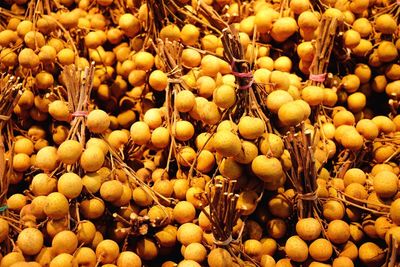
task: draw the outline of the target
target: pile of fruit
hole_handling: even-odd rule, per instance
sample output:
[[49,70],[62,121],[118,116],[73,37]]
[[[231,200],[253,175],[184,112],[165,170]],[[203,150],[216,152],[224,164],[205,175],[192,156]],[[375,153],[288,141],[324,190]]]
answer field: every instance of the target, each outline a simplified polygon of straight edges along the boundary
[[400,107],[400,6],[398,0],[250,0],[246,1],[224,0],[5,0],[0,5],[0,267],[98,267],[138,267],[142,266],[215,267],[247,266],[274,267],[308,266],[313,267],[400,266],[400,240]]

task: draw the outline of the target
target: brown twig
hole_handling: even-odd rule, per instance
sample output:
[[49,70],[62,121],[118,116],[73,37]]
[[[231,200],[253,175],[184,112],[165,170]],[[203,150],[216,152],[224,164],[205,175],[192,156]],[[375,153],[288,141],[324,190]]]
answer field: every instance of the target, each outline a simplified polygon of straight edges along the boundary
[[[10,158],[12,158],[12,144],[9,143],[12,136],[12,130],[8,127],[6,127],[13,111],[14,107],[16,106],[19,99],[22,94],[22,83],[19,82],[19,79],[12,76],[3,74],[0,78],[0,144],[0,205],[2,205],[7,193],[9,184],[8,175],[6,175],[6,171],[7,163],[5,157],[5,139],[9,140],[8,144],[8,148],[11,152]],[[3,136],[4,128],[8,128],[7,131],[6,136]],[[9,171],[12,171],[11,168],[9,168]]]
[[337,34],[337,29],[338,23],[336,18],[329,17],[327,16],[323,16],[320,23],[319,30],[320,32],[316,40],[315,45],[315,55],[313,59],[312,63],[310,67],[310,78],[309,82],[311,85],[322,86],[324,82],[326,75],[331,53],[335,42],[335,38]]
[[315,147],[314,142],[311,138],[311,132],[305,130],[304,123],[301,123],[298,133],[293,126],[284,138],[285,146],[289,151],[293,165],[290,172],[290,177],[294,187],[297,192],[297,209],[299,218],[315,217],[315,213],[320,210],[319,205],[320,205],[317,194],[317,171],[314,156]]

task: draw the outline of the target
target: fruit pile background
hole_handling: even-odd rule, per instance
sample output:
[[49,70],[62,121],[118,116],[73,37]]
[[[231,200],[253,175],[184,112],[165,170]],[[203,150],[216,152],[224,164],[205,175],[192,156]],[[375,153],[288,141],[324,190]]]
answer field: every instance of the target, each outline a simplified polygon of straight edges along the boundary
[[5,0],[0,6],[0,267],[150,266],[207,267],[253,266],[270,267],[308,266],[312,267],[399,266],[400,218],[400,120],[399,109],[400,87],[399,34],[400,4],[392,0],[198,0]]

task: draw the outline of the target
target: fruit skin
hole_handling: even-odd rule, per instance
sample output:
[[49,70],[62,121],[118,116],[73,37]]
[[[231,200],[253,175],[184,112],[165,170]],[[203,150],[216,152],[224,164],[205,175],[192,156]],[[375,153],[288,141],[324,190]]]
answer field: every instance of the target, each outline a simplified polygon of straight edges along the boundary
[[69,205],[67,198],[65,196],[58,192],[52,192],[54,193],[50,193],[47,197],[47,203],[44,208],[44,212],[45,212],[47,216],[53,219],[61,219],[68,215]]
[[374,243],[372,242],[366,242],[359,247],[359,257],[361,261],[362,262],[367,266],[380,266],[380,264],[382,264],[385,257],[385,254],[381,248]]
[[321,238],[314,241],[314,242],[310,244],[309,251],[312,258],[318,261],[327,261],[332,255],[333,249],[331,243],[327,240],[323,238]]
[[304,111],[302,107],[297,103],[293,101],[294,102],[289,102],[284,104],[279,108],[278,113],[278,117],[284,126],[294,126],[298,124],[303,121],[304,117]]
[[335,244],[342,244],[346,242],[350,237],[350,230],[349,225],[345,222],[341,220],[334,220],[329,223],[327,231],[327,237],[328,235],[330,241]]
[[375,175],[373,179],[373,183],[376,194],[380,197],[384,198],[388,198],[392,197],[397,193],[398,185],[398,179],[397,175],[389,171],[382,171]]
[[43,245],[44,240],[43,235],[41,231],[35,228],[27,228],[23,230],[22,230],[20,234],[18,236],[17,241],[16,243],[25,255],[35,255],[40,252],[41,249]]
[[231,156],[235,156],[240,153],[241,147],[241,142],[238,136],[230,131],[226,130],[221,130],[223,131],[219,131],[214,135],[213,140],[214,147],[218,153],[219,153],[223,156],[227,157]]
[[308,256],[308,247],[306,243],[298,236],[291,236],[286,242],[285,247],[285,251],[289,258],[294,261],[297,262],[303,262],[307,260]]
[[396,225],[400,226],[400,199],[397,199],[391,204],[390,209],[390,217]]
[[216,248],[212,250],[211,251],[208,256],[207,261],[209,266],[212,267],[226,267],[233,266],[233,260],[230,254],[227,250],[220,248]]
[[94,133],[102,133],[108,129],[110,125],[110,118],[106,112],[102,110],[93,110],[88,114],[87,119],[87,126],[89,130],[90,131]]
[[264,132],[265,131],[265,127],[263,122],[261,119],[248,116],[243,116],[245,117],[242,117],[238,125],[239,132],[240,134],[243,138],[252,140],[257,138],[261,136]]
[[92,146],[94,147],[87,148],[82,154],[80,159],[80,163],[83,169],[88,172],[94,172],[100,169],[102,166],[104,162],[105,158],[102,150],[98,147]]
[[296,231],[297,233],[303,240],[308,241],[314,240],[320,236],[321,232],[321,226],[317,220],[313,218],[305,218],[299,220],[296,225]]
[[259,178],[265,182],[271,182],[276,181],[284,175],[282,166],[280,161],[276,158],[268,158],[268,157],[264,155],[260,155],[253,159],[251,166],[251,168],[255,175]]
[[104,239],[106,240],[101,241],[96,248],[95,252],[97,257],[99,261],[105,264],[114,262],[117,258],[119,254],[119,248],[118,244],[114,241],[109,239]]
[[83,148],[81,143],[75,140],[66,140],[59,146],[57,150],[57,154],[59,158],[60,161],[66,164],[73,164],[77,162],[82,152]]

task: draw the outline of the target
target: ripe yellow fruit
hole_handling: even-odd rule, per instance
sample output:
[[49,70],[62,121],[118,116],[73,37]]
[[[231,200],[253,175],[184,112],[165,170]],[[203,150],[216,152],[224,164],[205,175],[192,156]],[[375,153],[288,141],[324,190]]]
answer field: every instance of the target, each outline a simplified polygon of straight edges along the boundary
[[194,135],[195,131],[193,124],[191,122],[184,120],[182,120],[175,123],[175,127],[173,129],[174,134],[176,139],[180,141],[187,141],[191,139]]
[[251,214],[256,210],[257,206],[257,200],[258,196],[256,192],[252,191],[242,191],[239,196],[236,206],[236,209],[240,210],[242,214],[246,216]]
[[390,217],[396,225],[400,225],[400,199],[395,199],[397,200],[393,201],[390,207]]
[[[290,58],[286,56],[279,56],[274,62],[274,69],[279,71],[286,72],[290,73],[292,68],[292,62]],[[303,0],[299,0],[301,1]]]
[[40,174],[35,175],[32,180],[29,188],[35,196],[45,196],[49,194],[55,190],[57,181],[53,178],[50,178],[47,174],[43,173],[38,173]]
[[164,41],[167,39],[172,42],[175,41],[179,41],[180,37],[180,30],[178,26],[174,24],[169,24],[161,29],[160,34],[160,38],[164,40]]
[[296,262],[304,262],[308,257],[308,247],[306,243],[298,236],[291,236],[286,242],[285,247],[285,251],[288,257],[292,260]]
[[248,164],[252,162],[254,158],[258,156],[258,149],[256,145],[252,142],[248,141],[243,141],[242,144],[242,148],[240,152],[235,156],[232,158],[237,162],[243,164]]
[[187,90],[182,90],[176,94],[175,101],[175,105],[176,109],[180,112],[187,112],[191,111],[195,104],[195,97],[193,93],[191,91]]
[[372,242],[367,242],[363,244],[362,244],[359,249],[359,257],[361,261],[362,262],[368,266],[378,266],[382,264],[385,258],[385,255],[382,249],[376,244]]
[[207,173],[211,171],[214,168],[215,164],[215,158],[213,153],[208,150],[204,149],[198,154],[196,165],[197,170],[203,173]]
[[101,148],[92,146],[85,149],[81,156],[80,161],[81,166],[85,171],[89,172],[93,172],[99,170],[102,166],[104,162],[105,158],[105,157]]
[[66,122],[70,120],[70,112],[66,102],[65,102],[61,100],[56,100],[49,104],[49,108],[48,111],[49,113],[55,120],[60,121],[66,121]]
[[69,211],[69,204],[67,198],[62,194],[58,192],[53,192],[55,193],[50,193],[46,198],[47,203],[44,208],[44,212],[45,212],[47,216],[53,219],[59,219],[63,218],[67,216]]
[[57,150],[55,147],[51,146],[47,146],[42,148],[41,148],[36,155],[35,164],[37,167],[45,171],[50,171],[54,170],[57,166],[58,162]]
[[144,113],[143,121],[151,128],[149,129],[154,129],[161,126],[162,122],[162,115],[160,109],[154,108],[150,108],[152,109],[147,110],[145,114]]
[[379,197],[385,198],[389,198],[393,196],[397,193],[398,189],[399,180],[397,176],[397,175],[392,172],[388,171],[382,171],[375,175],[373,179],[373,184],[374,190]]
[[277,113],[281,106],[286,103],[291,102],[294,100],[292,96],[287,91],[281,90],[273,90],[267,97],[267,99],[266,104],[269,110],[274,113]]
[[362,111],[365,108],[366,104],[366,97],[363,93],[359,92],[356,92],[348,96],[347,101],[348,109],[354,113]]
[[7,200],[7,206],[9,210],[15,211],[17,212],[22,210],[27,203],[27,197],[22,194],[17,193],[10,196]]
[[290,3],[290,8],[294,13],[298,15],[310,9],[310,2],[307,0],[297,0]]
[[238,136],[230,131],[226,130],[217,131],[213,138],[213,145],[217,152],[223,156],[226,157],[235,156],[239,154],[242,146],[241,147],[241,142]]
[[137,34],[140,30],[140,21],[133,15],[129,13],[124,13],[119,19],[118,24],[119,26],[124,32],[128,37],[133,37],[137,35]]
[[278,42],[282,42],[286,40],[298,30],[298,28],[296,20],[290,17],[281,17],[274,22],[271,31],[271,36],[274,40]]
[[18,61],[20,65],[26,68],[33,69],[37,67],[40,63],[39,57],[35,53],[32,49],[28,48],[25,48],[21,50],[18,55]]
[[381,41],[379,45],[377,50],[377,54],[380,62],[390,62],[398,58],[398,52],[394,43],[389,41]]
[[368,194],[364,186],[360,184],[356,183],[352,183],[348,185],[345,190],[345,193],[357,199],[367,199],[368,195]]
[[226,177],[226,178],[234,180],[235,179],[239,179],[243,174],[243,167],[232,158],[224,158],[226,159],[221,159],[223,160],[219,162],[219,170],[222,176]]
[[[188,45],[192,45],[192,46],[197,43],[200,33],[199,29],[195,26],[192,24],[185,24],[182,28],[180,33],[180,37],[182,41],[183,44]],[[186,49],[183,51],[184,52]]]
[[303,88],[301,92],[301,96],[303,100],[307,102],[310,106],[316,106],[322,104],[324,99],[324,91],[321,87],[317,86],[308,86],[304,88]]
[[381,116],[375,116],[372,120],[378,127],[380,132],[382,132],[386,134],[396,131],[396,126],[395,124],[389,117],[380,115]]
[[245,116],[240,119],[240,120],[238,124],[238,127],[240,135],[245,139],[252,140],[256,139],[262,135],[265,131],[265,125],[263,121],[259,118],[249,116]]
[[208,255],[207,262],[210,267],[216,267],[229,266],[233,266],[233,261],[232,257],[228,251],[222,248],[213,248]]
[[167,147],[170,141],[170,134],[167,128],[163,127],[159,127],[155,129],[154,129],[152,133],[151,140],[152,145],[154,145],[154,147],[161,149]]
[[57,58],[60,64],[66,66],[64,65],[69,65],[74,63],[75,61],[75,56],[76,56],[73,50],[69,48],[62,48],[57,54]]
[[75,164],[79,159],[82,153],[83,148],[81,143],[75,140],[66,140],[58,147],[57,152],[58,157],[60,161],[66,164]]
[[361,38],[360,34],[357,31],[350,29],[346,31],[343,36],[344,44],[346,47],[351,49],[359,45]]
[[334,114],[333,118],[333,122],[335,127],[338,127],[342,125],[354,125],[355,123],[355,118],[353,114],[349,111],[345,110],[342,110]]
[[354,263],[353,262],[350,258],[344,256],[340,256],[334,259],[332,267],[354,267]]
[[354,151],[357,151],[361,149],[364,143],[364,140],[362,136],[356,131],[354,127],[349,128],[350,131],[344,133],[344,137],[342,138],[341,142],[344,147]]
[[188,167],[192,165],[196,157],[196,153],[194,149],[189,146],[185,146],[180,149],[177,155],[177,159],[178,163],[182,166]]
[[259,155],[252,161],[251,168],[254,174],[259,178],[265,182],[271,182],[279,180],[284,174],[282,166],[280,161],[276,158],[268,158],[267,156],[263,155]]
[[202,58],[201,63],[201,67],[203,74],[204,75],[212,77],[216,77],[216,76],[220,70],[219,61],[220,60],[216,57],[211,55],[206,55]]
[[347,186],[352,183],[358,183],[362,185],[364,185],[366,182],[367,177],[366,176],[365,172],[360,169],[356,168],[350,168],[352,169],[348,169],[344,175],[343,179],[344,183],[344,186],[348,187]]
[[44,242],[44,238],[42,232],[39,230],[35,228],[24,228],[19,234],[16,243],[18,247],[25,255],[29,255],[30,256],[38,254],[42,248]]
[[135,68],[138,70],[142,70],[146,71],[150,70],[153,66],[155,61],[154,57],[151,53],[144,51],[139,51],[138,53],[134,55],[134,60]]
[[[218,107],[214,102],[210,101],[206,101],[200,110],[197,111],[199,111],[200,119],[206,124],[210,125],[214,125],[218,123],[221,119],[221,112]],[[197,107],[196,107],[197,109],[199,108]]]
[[81,177],[80,177],[76,174],[72,172],[68,172],[70,173],[64,173],[58,180],[57,187],[58,191],[66,197],[70,199],[71,199],[75,198],[79,196],[82,190],[83,186]]
[[362,119],[357,122],[356,129],[365,139],[370,140],[374,140],[379,134],[379,129],[377,125],[371,120],[367,119]]
[[310,244],[309,251],[310,255],[314,260],[323,262],[328,260],[332,255],[333,250],[332,245],[328,240],[323,238],[319,238]]
[[213,93],[216,87],[216,83],[214,79],[212,77],[205,75],[200,77],[196,80],[196,86],[198,90],[198,95],[201,97],[208,98],[213,95]]
[[117,261],[117,266],[122,267],[140,267],[142,266],[142,262],[139,256],[135,253],[131,251],[124,251],[119,254]]
[[61,253],[53,258],[50,263],[49,266],[55,267],[62,266],[67,266],[69,267],[73,265],[70,263],[74,261],[74,257],[71,254],[65,253]]
[[43,90],[47,90],[52,88],[54,82],[54,78],[52,74],[51,74],[47,72],[43,71],[39,73],[38,73],[35,78],[35,87],[38,89]]
[[0,219],[0,242],[2,242],[8,237],[9,233],[9,225],[7,221],[3,219]]
[[95,198],[91,199],[87,199],[82,201],[80,206],[80,210],[84,218],[89,219],[96,219],[100,217],[104,214],[105,209],[105,205],[103,201],[99,198]]
[[18,57],[16,53],[9,48],[4,48],[0,53],[1,63],[8,67],[12,67],[16,65],[18,61]]
[[67,230],[65,230],[60,232],[55,235],[52,241],[52,247],[55,253],[58,254],[64,253],[73,254],[76,249],[77,249],[78,243],[78,239],[75,233],[71,231]]
[[87,117],[87,121],[86,124],[89,130],[90,131],[94,133],[102,133],[106,131],[109,128],[110,124],[110,118],[106,112],[102,110],[98,109],[97,109],[90,112]]
[[128,74],[128,79],[129,83],[133,86],[141,86],[145,83],[146,77],[146,72],[142,70],[131,70]]
[[305,218],[299,220],[296,225],[296,231],[300,238],[306,241],[309,241],[317,239],[320,235],[322,230],[321,227],[320,223],[316,219],[312,218]]
[[123,188],[122,183],[116,180],[110,180],[112,181],[107,181],[102,184],[100,188],[100,194],[102,198],[103,199],[110,202],[116,201],[121,198],[121,197],[123,193]]
[[186,260],[190,260],[199,263],[203,262],[207,257],[207,251],[203,244],[197,243],[190,243],[185,249],[183,255],[185,259]]
[[149,83],[152,88],[157,91],[164,91],[168,85],[168,78],[166,74],[162,71],[158,70],[156,70],[152,72],[149,77]]
[[178,241],[184,245],[187,246],[192,243],[201,243],[203,235],[203,230],[197,225],[193,223],[185,223],[178,228],[177,237]]
[[333,220],[328,224],[327,235],[330,241],[335,244],[342,244],[346,242],[347,242],[350,237],[350,229],[349,225],[345,222],[341,220]]
[[254,23],[257,27],[257,31],[261,33],[265,33],[269,32],[272,28],[273,23],[272,22],[273,18],[271,15],[271,13],[272,11],[268,9],[263,9],[259,11],[256,14],[254,21]]
[[213,102],[220,108],[227,109],[233,106],[236,102],[236,92],[233,86],[227,85],[228,84],[223,84],[215,89],[213,92]]
[[74,254],[74,260],[78,265],[87,265],[91,266],[96,264],[97,261],[95,252],[94,252],[92,248],[86,247],[80,247],[82,248],[78,248]]
[[294,101],[292,102],[288,102],[284,104],[279,108],[278,113],[278,117],[282,124],[286,126],[294,126],[300,123],[304,120],[304,111],[303,107],[298,104],[299,103]]
[[27,154],[23,153],[18,153],[13,156],[12,166],[15,171],[19,172],[23,172],[27,170],[31,167],[31,160],[29,156]]
[[378,16],[375,21],[375,29],[379,32],[383,33],[384,34],[393,34],[396,30],[398,25],[397,24],[393,17],[389,14],[383,14],[379,16]]
[[181,201],[174,207],[173,212],[173,214],[174,220],[180,224],[191,222],[195,219],[196,213],[195,206],[194,208],[193,204],[187,201]]
[[201,44],[203,49],[211,52],[215,52],[219,45],[220,40],[219,40],[217,36],[213,34],[206,34],[201,40]]
[[96,248],[96,254],[97,258],[100,262],[105,264],[114,262],[118,257],[119,255],[119,248],[118,244],[114,241],[109,239],[105,239],[98,244]]
[[131,137],[134,143],[140,145],[144,145],[149,142],[151,138],[151,134],[149,126],[144,122],[143,121],[140,121],[133,123],[130,129],[130,131]]

